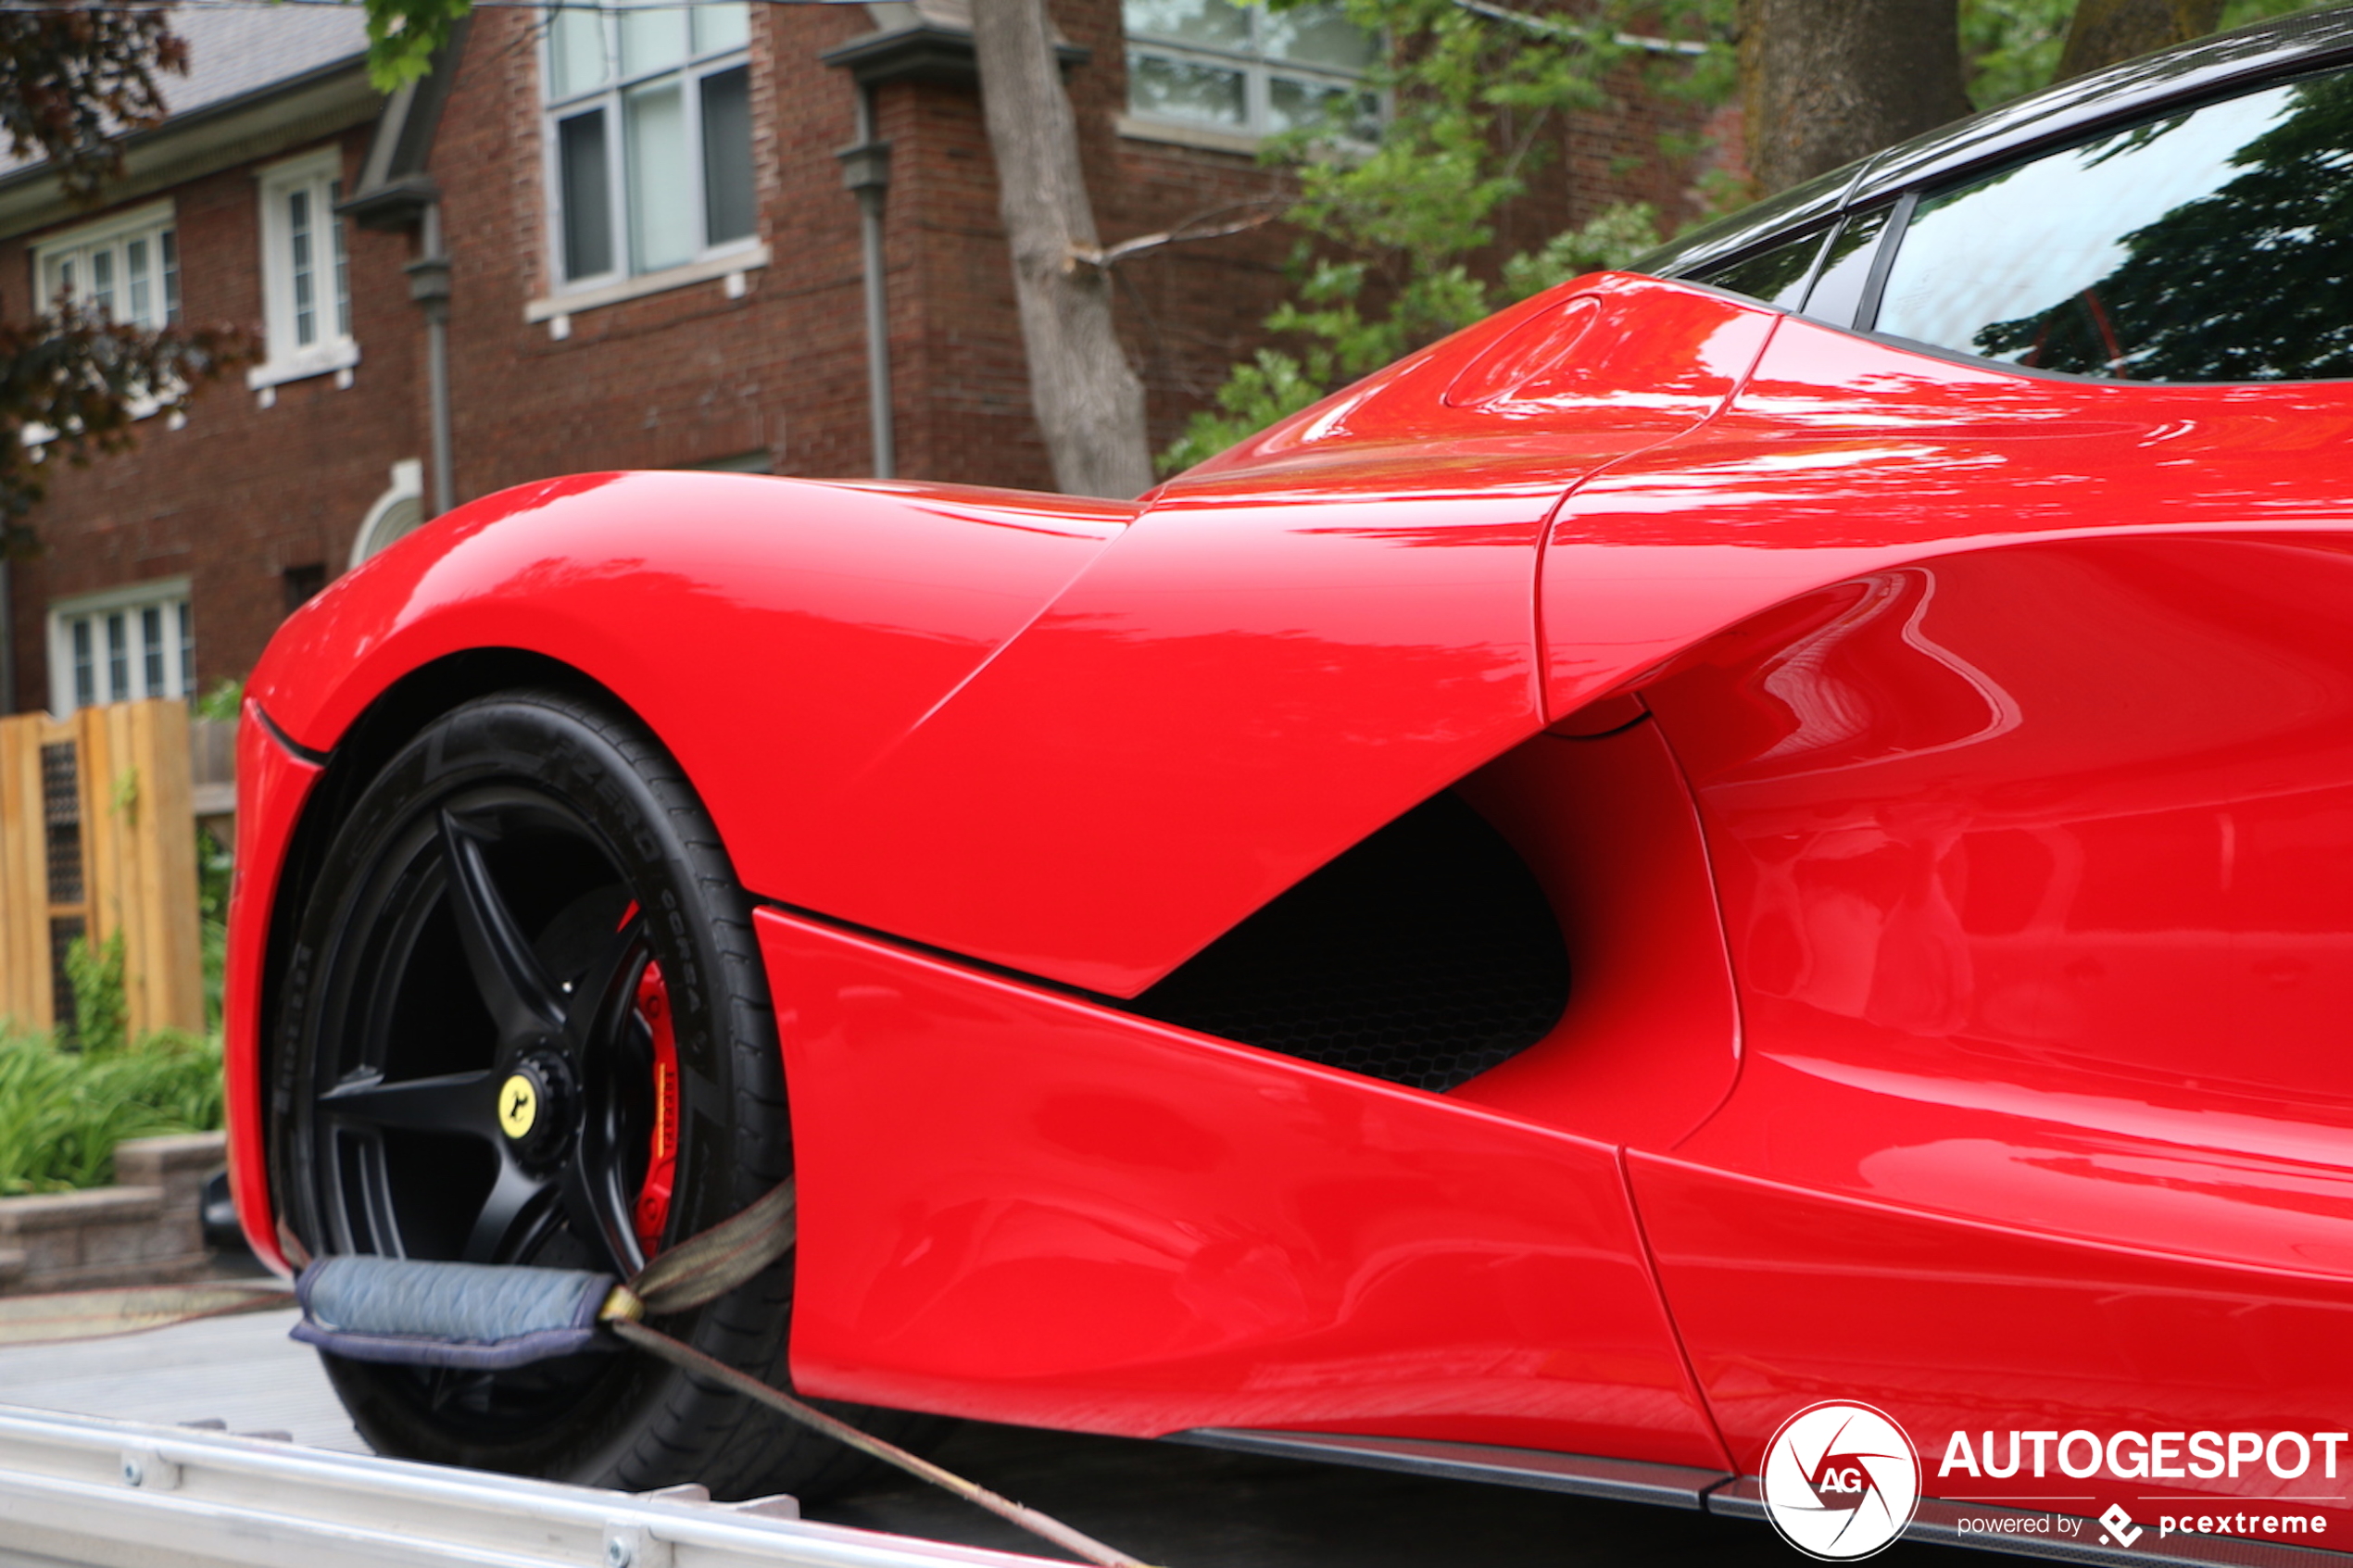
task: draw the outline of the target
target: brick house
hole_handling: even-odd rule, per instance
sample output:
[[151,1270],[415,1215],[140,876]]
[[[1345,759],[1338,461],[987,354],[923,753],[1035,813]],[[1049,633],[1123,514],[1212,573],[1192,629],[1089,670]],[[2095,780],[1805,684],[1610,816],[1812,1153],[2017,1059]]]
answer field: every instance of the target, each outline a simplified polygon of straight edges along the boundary
[[[963,0],[882,0],[869,5],[719,4],[476,11],[434,75],[386,98],[368,86],[356,7],[185,8],[194,74],[166,84],[172,118],[130,143],[128,173],[95,213],[69,209],[42,168],[0,169],[0,307],[22,317],[62,287],[139,321],[237,322],[259,332],[263,361],[201,396],[184,419],[147,420],[133,453],[61,473],[35,519],[46,553],[9,567],[0,642],[0,702],[25,710],[196,690],[247,670],[279,621],[310,594],[443,506],[552,472],[618,467],[714,467],[814,476],[898,475],[1043,488],[1051,476],[1033,421]],[[1281,194],[1252,156],[1260,135],[1354,83],[1364,42],[1311,13],[1239,12],[1212,0],[1053,0],[1101,231],[1114,242]],[[1281,290],[1290,236],[1272,228],[1158,252],[1121,269],[1120,329],[1147,382],[1154,445],[1168,441],[1248,346]],[[1583,153],[1514,220],[1523,244],[1606,201],[1639,197],[1687,212],[1688,174],[1656,157],[1657,132],[1689,112],[1652,103],[1571,130]]]

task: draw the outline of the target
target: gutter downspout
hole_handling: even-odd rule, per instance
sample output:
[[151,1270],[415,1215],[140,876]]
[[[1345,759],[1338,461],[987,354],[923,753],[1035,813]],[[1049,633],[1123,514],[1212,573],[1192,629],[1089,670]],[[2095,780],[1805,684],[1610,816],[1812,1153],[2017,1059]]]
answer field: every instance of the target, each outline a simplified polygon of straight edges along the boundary
[[874,478],[895,477],[895,439],[891,391],[883,220],[889,177],[890,144],[875,140],[873,88],[861,84],[856,90],[856,144],[837,154],[843,166],[844,186],[856,194],[861,209],[862,251],[869,386],[869,406]]
[[444,247],[440,207],[437,198],[426,204],[422,210],[421,256],[406,267],[412,300],[423,307],[426,318],[431,456],[431,516],[440,516],[454,508],[451,420],[447,351],[447,329],[450,295],[450,260]]

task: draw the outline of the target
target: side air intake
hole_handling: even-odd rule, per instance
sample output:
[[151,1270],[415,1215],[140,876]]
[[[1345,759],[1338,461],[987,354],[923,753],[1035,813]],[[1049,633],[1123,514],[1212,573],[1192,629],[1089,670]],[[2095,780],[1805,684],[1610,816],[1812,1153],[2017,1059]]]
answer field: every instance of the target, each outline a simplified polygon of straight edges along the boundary
[[1477,813],[1449,792],[1435,797],[1367,838],[1291,888],[1126,1006],[1144,1017],[1428,1091],[1446,1091],[1514,1056],[1548,1034],[1566,1008],[1569,978],[1563,937],[1542,890],[1511,847]]

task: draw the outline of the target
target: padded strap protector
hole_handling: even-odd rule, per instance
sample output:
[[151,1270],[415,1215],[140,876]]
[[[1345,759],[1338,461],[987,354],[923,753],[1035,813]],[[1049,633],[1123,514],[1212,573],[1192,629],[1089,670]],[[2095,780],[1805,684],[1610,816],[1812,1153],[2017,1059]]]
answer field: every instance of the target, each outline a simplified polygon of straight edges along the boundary
[[293,1337],[349,1360],[497,1371],[613,1343],[598,1332],[598,1313],[617,1283],[610,1275],[594,1273],[342,1255],[319,1259],[303,1270],[295,1286],[305,1317],[291,1330]]

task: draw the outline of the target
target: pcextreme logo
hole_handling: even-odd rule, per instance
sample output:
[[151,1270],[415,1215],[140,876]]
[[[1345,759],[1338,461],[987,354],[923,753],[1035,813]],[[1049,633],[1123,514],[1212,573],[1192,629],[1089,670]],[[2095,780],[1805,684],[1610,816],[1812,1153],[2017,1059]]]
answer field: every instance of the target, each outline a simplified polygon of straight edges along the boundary
[[1868,1558],[1898,1538],[1914,1516],[1920,1496],[1921,1470],[1909,1437],[1893,1419],[1874,1407],[1848,1402],[1822,1402],[1797,1412],[1778,1430],[1768,1448],[1763,1478],[1764,1501],[1770,1523],[1791,1546],[1815,1559],[1841,1562]]

